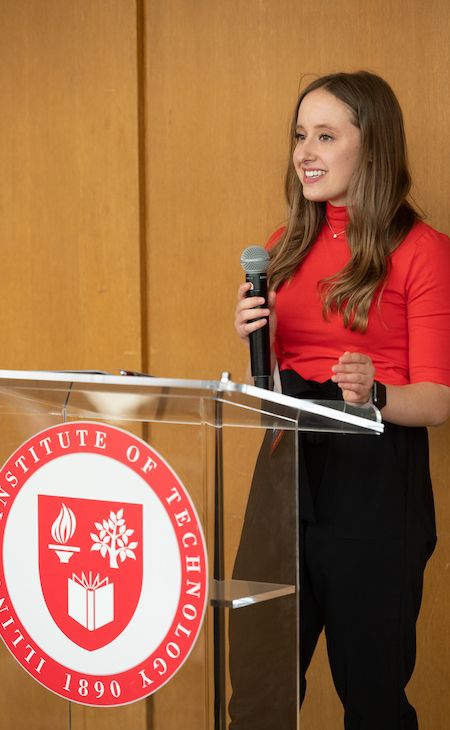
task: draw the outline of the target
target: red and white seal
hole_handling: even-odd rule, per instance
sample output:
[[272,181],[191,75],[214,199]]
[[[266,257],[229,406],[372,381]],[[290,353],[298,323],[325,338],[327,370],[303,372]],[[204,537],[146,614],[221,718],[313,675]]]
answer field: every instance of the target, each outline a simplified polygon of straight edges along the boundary
[[66,699],[87,705],[112,706],[134,702],[151,694],[172,678],[187,658],[200,632],[207,601],[207,557],[204,537],[195,508],[183,484],[162,457],[144,441],[117,427],[88,421],[62,424],[38,433],[17,449],[0,471],[0,635],[18,662],[41,684]]

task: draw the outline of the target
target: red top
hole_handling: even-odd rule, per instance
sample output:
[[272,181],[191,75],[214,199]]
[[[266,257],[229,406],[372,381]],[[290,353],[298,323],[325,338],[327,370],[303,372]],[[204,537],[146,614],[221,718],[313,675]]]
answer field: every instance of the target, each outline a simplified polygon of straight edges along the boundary
[[[367,330],[363,333],[344,328],[342,315],[330,314],[328,322],[322,316],[322,302],[318,288],[318,281],[341,270],[351,257],[345,233],[334,239],[329,226],[324,225],[312,249],[291,280],[282,284],[277,293],[276,307],[277,327],[275,347],[280,369],[292,369],[306,379],[323,382],[332,376],[331,368],[345,351],[365,353],[371,357],[376,369],[376,377],[387,384],[400,385],[418,382],[432,382],[450,385],[450,239],[422,222],[418,222],[392,255],[392,265],[379,306],[377,293],[372,302]],[[327,202],[327,217],[335,233],[339,233],[345,229],[348,220],[346,208],[333,206]],[[269,240],[268,247],[274,244],[281,234],[280,229]]]

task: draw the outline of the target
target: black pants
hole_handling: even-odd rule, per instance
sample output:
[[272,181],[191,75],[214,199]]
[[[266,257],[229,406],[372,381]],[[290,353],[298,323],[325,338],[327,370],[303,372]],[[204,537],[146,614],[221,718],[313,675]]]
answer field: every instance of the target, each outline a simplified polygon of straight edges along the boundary
[[[424,567],[435,545],[434,509],[428,467],[427,431],[387,425],[384,436],[314,436],[301,438],[300,503],[304,520],[301,525],[300,650],[300,688],[283,678],[283,667],[292,667],[294,647],[289,637],[293,604],[286,598],[230,612],[230,673],[234,692],[230,704],[231,730],[290,730],[294,727],[293,696],[298,692],[302,701],[306,687],[305,675],[321,631],[325,629],[329,659],[335,686],[345,710],[345,730],[418,730],[416,714],[406,698],[405,689],[415,664],[415,627],[421,600]],[[269,442],[263,444],[256,471],[235,569],[235,578],[248,578],[256,559],[262,564],[261,571],[283,582],[283,572],[277,562],[283,554],[283,532],[264,519],[282,503],[282,477],[277,485],[277,457],[282,464],[282,447],[275,457],[269,455]],[[306,393],[306,397],[331,397],[323,393]],[[290,384],[299,385],[296,375]]]
[[416,712],[408,701],[404,690],[412,674],[415,658],[415,626],[421,601],[423,572],[429,552],[429,544],[406,546],[403,539],[354,539],[336,538],[325,529],[309,524],[303,528],[303,565],[301,589],[301,656],[301,680],[300,695],[303,700],[306,687],[305,675],[321,631],[325,628],[328,654],[335,686],[345,711],[345,730],[418,730]]

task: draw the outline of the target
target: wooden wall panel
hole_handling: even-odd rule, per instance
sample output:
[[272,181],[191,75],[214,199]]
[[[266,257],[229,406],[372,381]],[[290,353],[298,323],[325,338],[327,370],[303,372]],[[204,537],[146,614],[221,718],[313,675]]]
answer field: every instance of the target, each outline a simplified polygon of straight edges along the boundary
[[0,132],[2,155],[2,175],[0,181],[0,238],[2,250],[2,306],[0,314],[2,345],[1,368],[49,369],[66,368],[140,368],[139,213],[137,117],[136,3],[125,0],[74,0],[66,3],[59,0],[3,0],[0,5],[0,82],[2,105]]
[[[165,0],[164,4],[146,0],[147,96],[146,116],[148,193],[147,212],[149,319],[149,359],[151,371],[160,375],[215,378],[226,368],[239,381],[244,375],[248,352],[237,342],[232,324],[236,288],[242,277],[238,259],[244,246],[263,242],[285,216],[282,182],[286,162],[288,125],[302,75],[367,68],[384,76],[397,93],[405,113],[417,202],[428,212],[430,223],[441,230],[450,231],[448,150],[450,134],[444,121],[449,115],[448,89],[450,72],[448,35],[449,11],[446,0],[398,0],[394,4],[388,0],[317,0],[264,2],[260,0]],[[423,610],[419,624],[417,670],[409,690],[426,730],[444,730],[450,713],[450,648],[449,629],[450,587],[448,581],[450,519],[448,446],[450,431],[448,425],[432,432],[432,464],[438,516],[439,545],[428,570]],[[302,714],[302,730],[342,727],[342,712],[332,686],[322,641],[309,672],[309,693]]]
[[[1,307],[0,311],[1,369],[141,368],[141,327],[139,182],[137,4],[128,0],[0,0],[0,89],[1,99],[0,132],[1,168],[0,185]],[[70,724],[68,703],[39,686],[15,662],[2,645],[0,652],[0,722],[2,730],[99,729],[143,730],[147,723],[146,703],[103,711],[74,706]],[[10,434],[2,418],[2,443],[9,443]]]

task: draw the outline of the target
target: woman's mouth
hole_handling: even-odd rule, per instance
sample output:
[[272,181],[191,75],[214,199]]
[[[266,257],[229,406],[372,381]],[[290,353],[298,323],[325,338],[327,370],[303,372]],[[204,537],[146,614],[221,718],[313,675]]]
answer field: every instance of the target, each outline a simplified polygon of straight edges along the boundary
[[316,182],[323,176],[327,173],[324,170],[316,169],[314,170],[303,170],[303,179],[304,183],[308,184]]

